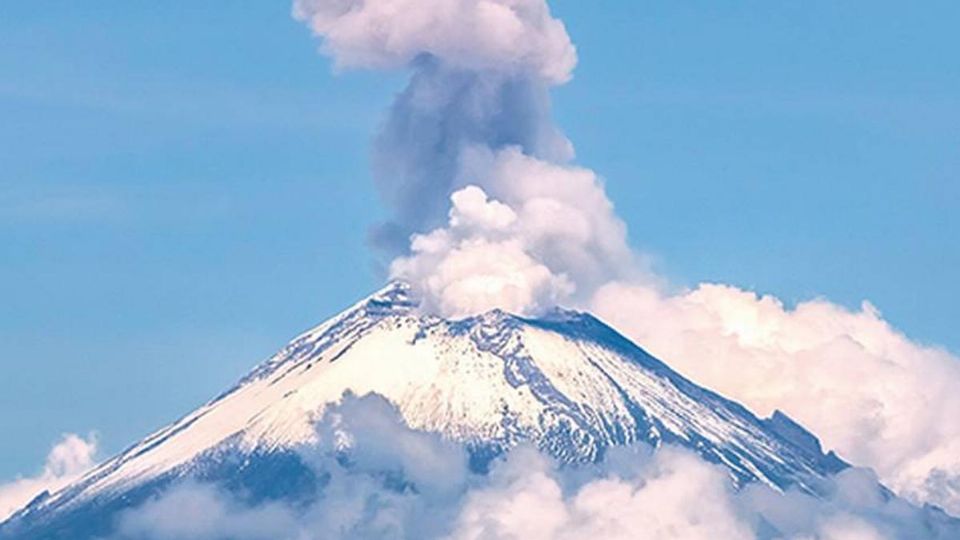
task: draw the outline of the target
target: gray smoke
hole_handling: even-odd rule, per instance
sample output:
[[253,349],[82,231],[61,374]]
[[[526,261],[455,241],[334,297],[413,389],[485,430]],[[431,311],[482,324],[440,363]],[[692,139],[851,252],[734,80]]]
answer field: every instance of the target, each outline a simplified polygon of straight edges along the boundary
[[451,194],[461,187],[459,171],[461,155],[465,148],[480,146],[495,150],[516,146],[529,155],[559,163],[572,158],[572,147],[550,120],[549,87],[567,81],[576,62],[575,51],[561,22],[552,18],[544,0],[393,0],[366,2],[359,0],[297,0],[293,14],[304,21],[323,39],[323,52],[331,56],[338,66],[380,69],[405,69],[412,72],[409,84],[395,101],[374,147],[374,171],[378,188],[393,218],[375,229],[374,242],[392,254],[407,253],[411,234],[426,231],[443,224]]
[[393,213],[393,219],[377,228],[374,235],[375,244],[391,253],[407,253],[411,234],[441,226],[445,220],[452,193],[463,187],[459,173],[463,149],[480,146],[496,150],[517,146],[526,154],[552,160],[564,160],[570,157],[569,144],[550,121],[549,98],[546,84],[538,79],[454,70],[445,67],[441,60],[426,56],[417,60],[414,74],[406,90],[398,96],[392,107],[387,121],[375,144],[374,167],[378,189]]

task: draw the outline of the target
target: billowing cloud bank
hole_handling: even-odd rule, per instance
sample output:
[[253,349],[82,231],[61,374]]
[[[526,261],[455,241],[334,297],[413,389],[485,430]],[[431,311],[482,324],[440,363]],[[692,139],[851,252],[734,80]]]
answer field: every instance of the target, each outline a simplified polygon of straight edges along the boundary
[[19,478],[7,484],[0,485],[0,523],[12,514],[25,506],[33,499],[45,491],[52,492],[69,484],[93,466],[97,450],[97,439],[92,435],[85,439],[75,434],[66,434],[51,450],[41,473],[35,477]]
[[408,88],[396,98],[375,149],[375,167],[380,188],[394,218],[378,229],[377,238],[398,253],[390,268],[391,275],[411,281],[424,298],[424,309],[456,318],[495,308],[532,315],[558,304],[592,310],[686,375],[764,414],[778,407],[804,423],[847,459],[878,471],[883,481],[912,500],[938,504],[960,515],[960,379],[960,360],[944,351],[915,344],[887,324],[871,306],[855,313],[820,299],[787,311],[779,301],[728,286],[704,284],[683,293],[667,293],[641,264],[642,258],[630,249],[625,229],[596,174],[571,164],[572,146],[550,119],[549,88],[569,81],[577,57],[562,23],[553,18],[544,0],[297,0],[294,11],[322,40],[322,49],[341,67],[408,69],[413,73]]
[[654,453],[647,447],[621,448],[609,454],[603,462],[584,468],[563,468],[532,448],[515,449],[483,476],[470,472],[466,450],[433,434],[405,428],[398,412],[383,399],[373,395],[360,398],[349,397],[327,413],[319,428],[320,448],[304,449],[303,456],[319,476],[331,479],[315,502],[305,507],[273,502],[254,505],[215,486],[186,483],[122,515],[118,521],[115,540],[329,540],[343,538],[449,539],[454,540],[505,539],[556,540],[590,538],[680,540],[825,539],[848,540],[948,538],[951,533],[937,516],[885,495],[871,472],[854,468],[836,477],[831,496],[821,501],[796,492],[780,494],[758,485],[734,494],[724,471],[681,449],[663,448]]
[[820,300],[803,303],[789,311],[775,297],[763,297],[729,286],[704,284],[684,294],[666,295],[646,287],[612,284],[597,292],[591,306],[596,312],[683,373],[764,415],[780,408],[811,429],[830,447],[838,449],[847,460],[874,468],[887,485],[915,501],[931,502],[960,515],[960,398],[960,360],[941,349],[919,346],[888,325],[873,306],[866,304],[857,312]]

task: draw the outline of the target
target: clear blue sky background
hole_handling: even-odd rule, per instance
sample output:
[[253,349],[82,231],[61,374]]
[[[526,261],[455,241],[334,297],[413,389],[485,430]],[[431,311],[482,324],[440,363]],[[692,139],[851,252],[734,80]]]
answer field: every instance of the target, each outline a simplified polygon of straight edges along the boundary
[[[120,448],[210,398],[294,335],[379,286],[364,240],[366,227],[382,215],[367,171],[368,142],[402,76],[354,73],[332,75],[305,28],[290,18],[287,2],[35,2],[6,2],[0,13],[0,479],[36,471],[49,445],[64,431],[99,431],[106,453]],[[851,307],[868,298],[911,337],[960,351],[960,287],[956,284],[960,256],[960,2],[937,0],[911,4],[889,1],[717,2],[554,0],[554,11],[565,19],[582,57],[574,82],[556,92],[557,118],[578,147],[579,161],[602,174],[637,247],[656,256],[661,270],[675,282],[722,281],[777,295],[790,302],[821,295]]]

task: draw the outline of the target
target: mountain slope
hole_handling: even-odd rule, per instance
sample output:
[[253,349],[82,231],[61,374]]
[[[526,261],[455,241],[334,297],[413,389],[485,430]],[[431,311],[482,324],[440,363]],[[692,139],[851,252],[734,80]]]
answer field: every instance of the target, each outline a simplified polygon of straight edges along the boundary
[[[340,399],[344,392],[381,394],[397,406],[408,424],[469,444],[477,469],[506,448],[529,440],[565,462],[596,460],[610,446],[643,441],[656,445],[666,442],[684,446],[727,468],[737,485],[758,480],[780,490],[791,485],[816,494],[819,480],[847,466],[835,456],[822,453],[817,439],[780,413],[762,421],[741,406],[693,384],[590,315],[560,310],[539,319],[526,319],[496,311],[456,322],[419,314],[406,284],[396,282],[296,339],[221,396],[99,466],[74,485],[39,498],[0,528],[14,538],[66,538],[80,530],[103,530],[112,512],[134,504],[183,476],[231,483],[262,498],[293,497],[312,488],[308,470],[298,464],[295,449],[315,441],[314,425],[327,405]],[[287,479],[281,483],[268,481],[280,477]]]

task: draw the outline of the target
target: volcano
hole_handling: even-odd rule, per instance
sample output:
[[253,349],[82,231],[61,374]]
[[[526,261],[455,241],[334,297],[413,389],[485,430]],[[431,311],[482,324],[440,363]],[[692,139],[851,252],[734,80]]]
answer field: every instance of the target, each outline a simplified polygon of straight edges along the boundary
[[421,313],[409,285],[396,281],[333,318],[299,336],[220,396],[98,466],[77,482],[57,492],[42,494],[0,526],[0,537],[16,539],[90,538],[106,533],[116,512],[133,507],[184,478],[216,483],[263,500],[297,500],[323,487],[301,458],[300,450],[317,442],[315,426],[326,408],[347,394],[379,394],[395,406],[409,427],[436,433],[468,447],[472,468],[482,472],[490,462],[519,443],[533,444],[566,464],[596,461],[611,447],[638,443],[678,445],[693,450],[707,460],[725,467],[736,487],[758,481],[780,491],[792,487],[816,496],[827,478],[849,465],[832,453],[824,453],[815,437],[781,412],[762,420],[742,406],[688,380],[590,314],[558,309],[533,319],[496,310],[457,321]]

